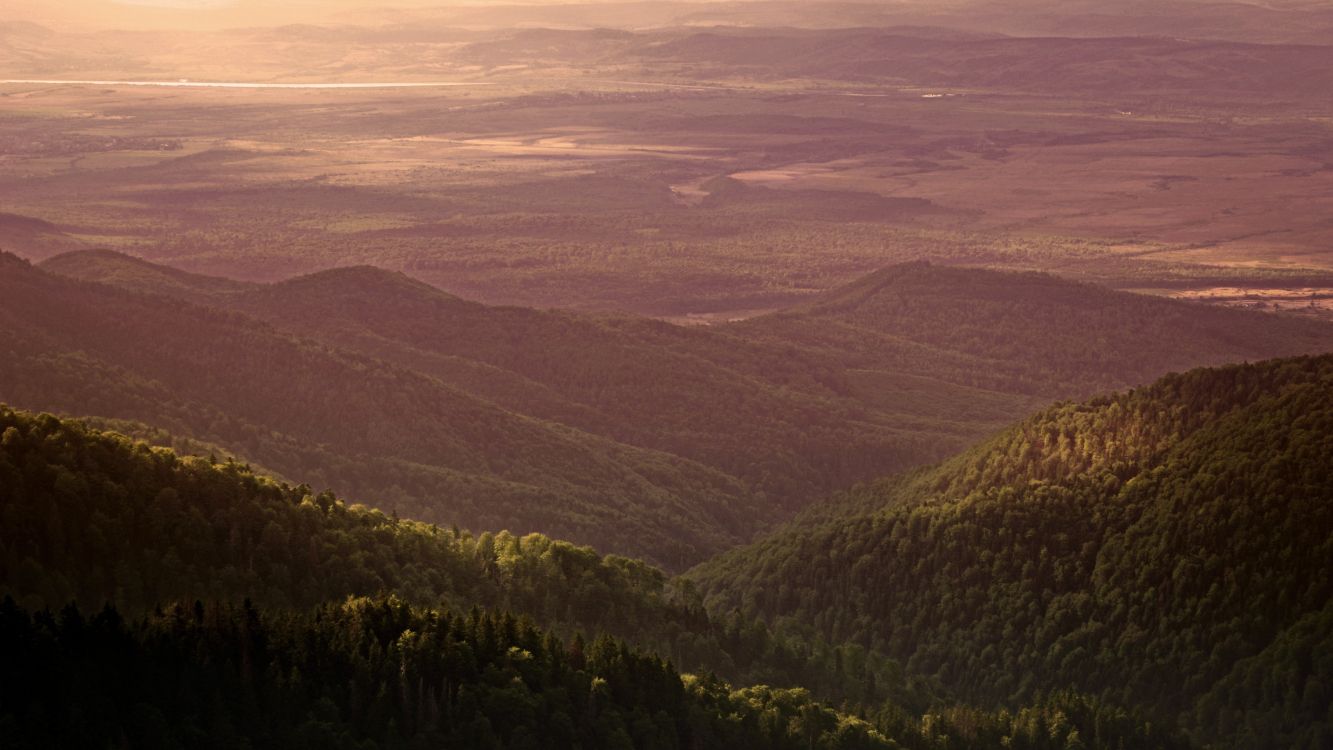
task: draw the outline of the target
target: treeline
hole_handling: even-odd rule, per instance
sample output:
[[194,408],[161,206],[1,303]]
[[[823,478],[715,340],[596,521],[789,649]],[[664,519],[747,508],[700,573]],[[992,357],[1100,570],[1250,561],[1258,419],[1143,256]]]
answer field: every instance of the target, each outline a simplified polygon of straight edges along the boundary
[[967,700],[984,704],[1023,702],[1052,689],[1074,689],[1187,728],[1200,740],[1238,747],[1327,747],[1333,739],[1327,707],[1333,699],[1333,664],[1321,648],[1331,640],[1328,608],[1333,592],[1327,564],[1333,549],[1333,355],[1191,372],[1134,392],[1089,403],[1055,407],[969,454],[930,470],[854,492],[842,503],[751,547],[723,556],[691,573],[715,608],[741,610],[833,641],[851,640],[903,660],[907,673],[931,676]]
[[670,663],[608,637],[562,639],[508,613],[473,609],[466,615],[413,608],[394,598],[355,599],[298,614],[242,605],[177,604],[133,621],[109,606],[89,616],[74,606],[29,615],[7,597],[0,604],[0,662],[7,678],[0,682],[0,732],[15,750],[55,747],[236,748],[346,749],[451,747],[484,748],[747,748],[781,750],[958,750],[969,749],[1047,750],[1185,747],[1167,734],[1077,696],[1062,694],[1015,713],[952,709],[910,721],[894,710],[876,718],[899,733],[892,739],[869,722],[817,702],[806,689],[733,688],[709,675],[680,675]]
[[346,749],[450,747],[484,748],[655,748],[734,747],[800,750],[806,748],[871,750],[896,746],[867,723],[814,702],[805,690],[732,689],[714,678],[682,678],[669,663],[604,636],[586,644],[580,636],[567,643],[510,614],[472,610],[469,616],[414,609],[394,599],[360,600],[322,607],[307,615],[273,612],[253,606],[175,606],[140,621],[129,621],[109,606],[89,618],[74,607],[30,617],[7,598],[0,606],[0,730],[9,748],[122,746],[152,748],[319,748]]

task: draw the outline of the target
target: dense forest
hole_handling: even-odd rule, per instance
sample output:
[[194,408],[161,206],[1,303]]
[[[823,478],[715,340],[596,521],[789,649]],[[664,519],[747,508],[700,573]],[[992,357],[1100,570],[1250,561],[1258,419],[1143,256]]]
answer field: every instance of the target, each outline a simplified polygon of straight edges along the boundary
[[469,616],[413,609],[395,600],[357,600],[326,606],[307,616],[265,612],[247,603],[239,607],[177,606],[134,624],[109,607],[88,618],[74,607],[30,617],[7,599],[0,607],[0,660],[7,676],[0,688],[0,727],[10,748],[116,746],[167,748],[401,748],[418,747],[519,748],[664,748],[703,747],[885,749],[896,747],[866,722],[840,714],[811,700],[805,690],[732,690],[714,678],[682,678],[668,663],[608,638],[567,644],[513,615],[472,610]]
[[611,633],[667,655],[684,668],[706,668],[737,680],[808,686],[829,695],[865,697],[868,683],[879,682],[880,696],[908,694],[895,665],[861,649],[840,652],[774,638],[762,624],[735,617],[710,618],[690,591],[680,589],[661,571],[630,557],[608,556],[539,534],[473,533],[398,518],[300,486],[293,487],[255,474],[245,465],[188,456],[47,415],[33,416],[0,407],[0,573],[6,590],[28,609],[58,608],[71,601],[89,610],[111,601],[129,614],[149,611],[160,603],[200,598],[221,601],[249,599],[261,606],[300,610],[349,596],[390,592],[410,603],[463,609],[476,605],[521,612],[560,632]]
[[[732,741],[759,747],[907,747],[928,750],[974,747],[1067,748],[1184,747],[1174,736],[1099,701],[1071,693],[1051,693],[1014,712],[961,706],[904,674],[899,664],[863,647],[783,636],[737,614],[710,616],[687,586],[638,561],[597,553],[538,535],[472,534],[406,520],[258,476],[242,465],[187,456],[58,418],[0,409],[0,585],[7,674],[34,675],[0,698],[0,724],[34,748],[119,735],[156,746],[198,745],[202,733],[225,743],[242,736],[255,746],[372,742],[394,747],[443,739],[526,748],[532,728],[554,720],[589,747],[717,747]],[[593,689],[599,677],[624,699],[613,709],[572,713],[603,698]],[[67,682],[87,687],[72,700],[53,700]],[[107,674],[134,675],[127,690],[108,688]],[[499,635],[500,643],[481,655],[475,641]],[[699,674],[680,682],[666,660]],[[437,607],[474,612],[462,620],[437,613]],[[733,690],[713,674],[759,686]],[[534,654],[554,672],[527,671]],[[842,715],[818,704],[818,698],[845,707]],[[365,594],[381,598],[329,606]]]
[[0,659],[8,678],[0,684],[0,730],[14,749],[108,745],[160,748],[415,748],[419,747],[668,749],[735,747],[780,750],[962,750],[966,748],[1026,750],[1114,750],[1125,747],[1184,748],[1170,736],[1088,700],[1064,693],[1014,713],[950,709],[908,724],[898,713],[883,718],[900,733],[891,739],[865,719],[841,713],[812,699],[806,689],[733,688],[709,675],[679,675],[670,663],[609,638],[562,640],[511,614],[471,610],[467,616],[413,608],[395,599],[354,599],[296,616],[252,606],[175,605],[133,622],[109,606],[90,616],[72,607],[29,615],[7,598],[0,602]]
[[1198,740],[1246,748],[1321,748],[1333,743],[1330,643],[1333,638],[1333,585],[1328,566],[1333,544],[1333,355],[1197,371],[1168,377],[1149,387],[1084,403],[1058,405],[952,461],[849,492],[836,506],[818,509],[766,540],[711,561],[690,574],[717,611],[737,607],[778,625],[780,630],[856,642],[903,660],[907,673],[930,676],[968,700],[989,704],[1023,700],[1053,689],[1076,689],[1187,728]]

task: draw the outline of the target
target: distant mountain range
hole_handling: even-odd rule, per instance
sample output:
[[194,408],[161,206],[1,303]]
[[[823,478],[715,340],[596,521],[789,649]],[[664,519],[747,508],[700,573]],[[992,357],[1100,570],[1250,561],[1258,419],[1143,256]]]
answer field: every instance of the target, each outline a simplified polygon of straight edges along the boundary
[[[39,268],[7,255],[0,273],[1,342],[9,354],[0,364],[0,400],[21,407],[140,422],[219,446],[270,469],[418,519],[478,529],[538,530],[679,569],[741,542],[833,491],[944,457],[1046,401],[1146,382],[1166,372],[1222,362],[1327,351],[1333,347],[1333,327],[1318,322],[1146,298],[1043,276],[912,264],[885,270],[795,309],[723,326],[686,328],[640,318],[484,306],[454,297],[399,274],[363,267],[332,270],[265,286],[192,275],[109,252],[81,252],[51,259]],[[1015,335],[1004,342],[985,333],[999,323]]]

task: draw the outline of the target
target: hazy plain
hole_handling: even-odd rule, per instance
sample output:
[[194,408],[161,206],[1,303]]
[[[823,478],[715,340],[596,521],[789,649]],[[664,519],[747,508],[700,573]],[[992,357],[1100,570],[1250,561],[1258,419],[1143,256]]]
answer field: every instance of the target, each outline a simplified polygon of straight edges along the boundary
[[[490,302],[632,311],[684,320],[740,317],[801,299],[889,263],[910,259],[1048,270],[1117,286],[1238,305],[1252,287],[1299,298],[1303,289],[1333,287],[1333,103],[1320,95],[1332,46],[1153,39],[1014,38],[971,31],[938,14],[953,27],[825,28],[808,19],[804,29],[745,26],[582,28],[576,6],[529,8],[527,26],[564,19],[570,29],[495,27],[463,22],[467,9],[424,11],[376,25],[346,14],[338,24],[183,32],[83,30],[9,24],[0,35],[0,223],[6,247],[37,260],[78,247],[109,247],[195,271],[263,281],[355,262],[402,270],[447,290]],[[712,12],[744,13],[756,6],[715,4]],[[606,5],[605,18],[614,25],[624,6]],[[1293,58],[1308,61],[1302,76],[1289,75]],[[1320,305],[1283,305],[1321,315]]]

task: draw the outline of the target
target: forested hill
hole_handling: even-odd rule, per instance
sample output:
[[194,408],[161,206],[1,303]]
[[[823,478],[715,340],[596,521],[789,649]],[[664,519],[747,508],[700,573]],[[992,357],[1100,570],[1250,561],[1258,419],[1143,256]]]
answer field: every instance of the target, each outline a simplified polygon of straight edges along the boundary
[[82,250],[61,254],[46,260],[41,266],[52,273],[104,283],[134,291],[155,293],[195,299],[232,294],[251,288],[257,285],[224,278],[190,273],[109,250]]
[[804,352],[734,339],[703,328],[687,328],[641,318],[483,305],[459,299],[403,275],[369,267],[335,269],[278,283],[231,299],[228,307],[307,336],[421,371],[511,409],[636,446],[680,456],[723,472],[761,493],[776,510],[797,508],[823,489],[846,486],[882,465],[906,467],[938,454],[975,426],[901,417],[890,409],[873,409],[846,394],[851,389],[839,370]]
[[0,407],[0,591],[31,611],[74,603],[91,612],[112,601],[129,618],[176,601],[253,602],[260,607],[299,612],[329,601],[390,592],[409,604],[467,610],[475,605],[522,614],[560,633],[612,634],[671,658],[681,668],[711,671],[737,681],[804,687],[836,700],[877,701],[892,697],[919,711],[929,705],[909,690],[897,667],[858,648],[856,658],[835,648],[776,639],[760,624],[733,617],[710,618],[693,595],[674,586],[664,573],[638,560],[607,555],[540,535],[474,534],[389,516],[303,486],[291,487],[253,473],[244,465],[188,456],[47,415],[33,415]]
[[[44,262],[48,272],[163,294],[260,318],[277,328],[418,372],[516,413],[708,466],[758,494],[779,515],[858,482],[947,456],[1057,397],[1079,396],[1147,381],[1192,366],[1333,350],[1333,325],[1243,310],[1223,310],[1102,289],[1046,276],[916,264],[893,266],[792,310],[734,324],[689,329],[640,318],[482,305],[452,296],[399,273],[364,266],[330,270],[274,284],[227,288],[225,279],[210,284],[121,253],[68,253]],[[391,489],[339,475],[335,485],[385,499]],[[317,478],[319,466],[280,465],[263,456],[263,462],[292,476]],[[993,319],[1012,324],[1000,338],[987,327]],[[100,414],[94,400],[75,414]],[[403,488],[418,505],[417,488]],[[652,551],[659,562],[681,563]]]
[[[399,747],[408,742],[447,741],[470,747],[663,747],[882,748],[1062,748],[1075,738],[1086,748],[1179,747],[1172,736],[1086,697],[1057,693],[1015,713],[942,705],[905,679],[899,666],[862,648],[776,637],[760,624],[733,615],[713,619],[655,568],[536,535],[469,534],[409,521],[256,476],[241,465],[188,457],[69,421],[0,409],[0,595],[16,598],[0,605],[0,730],[17,747],[96,745],[120,738],[167,747],[298,747]],[[709,676],[681,679],[671,664],[776,686],[733,689]],[[865,718],[837,714],[811,696],[854,707]],[[636,652],[604,635],[614,633],[662,656]],[[345,601],[348,596],[386,593],[393,599]],[[453,608],[453,616],[408,605]]]
[[[642,318],[488,306],[457,298],[401,274],[368,267],[339,268],[268,285],[228,285],[110,252],[59,255],[36,269],[17,264],[1,281],[0,312],[15,323],[0,335],[12,355],[0,368],[0,398],[27,409],[135,420],[216,445],[279,472],[419,519],[469,528],[541,531],[681,570],[754,535],[817,500],[856,483],[944,458],[1055,398],[1145,382],[1172,369],[1231,360],[1333,350],[1333,325],[1247,311],[1229,311],[1108,291],[1050,277],[911,264],[886,270],[801,308],[736,324],[688,328]],[[1001,346],[986,330],[996,319],[1016,332],[1017,345]],[[1126,320],[1144,339],[1118,333]]]
[[[722,472],[760,494],[778,515],[851,483],[945,456],[1031,408],[1031,399],[964,388],[922,376],[922,382],[886,390],[871,404],[857,392],[859,383],[821,355],[777,342],[754,342],[705,328],[687,328],[641,318],[483,305],[460,299],[398,273],[364,266],[333,269],[230,295],[192,295],[163,280],[154,291],[259,318],[280,329],[419,372],[516,413],[566,425],[622,443],[679,456]],[[143,262],[123,255],[119,269],[108,264],[109,254],[73,253],[43,263],[51,272],[123,286],[122,278],[143,279]],[[966,413],[953,413],[944,403],[969,402]],[[167,280],[172,268],[157,274]]]
[[1333,558],[1333,355],[1193,371],[1125,394],[1051,408],[978,448],[935,468],[865,487],[751,547],[725,554],[690,573],[715,608],[743,611],[875,647],[903,660],[909,671],[933,676],[974,701],[1008,701],[1063,687],[1094,693],[1186,727],[1198,738],[1229,747],[1328,747],[1333,739],[1327,708],[1333,699],[1333,579],[1327,562]]
[[136,420],[219,445],[273,469],[322,487],[338,486],[354,497],[371,496],[385,509],[424,520],[479,529],[542,530],[610,550],[633,552],[676,566],[746,538],[760,507],[757,497],[733,478],[681,457],[635,447],[509,411],[420,372],[289,335],[248,317],[156,295],[139,294],[44,273],[9,255],[0,269],[0,398],[17,405],[67,413]]
[[1053,398],[1083,398],[1107,390],[1145,384],[1169,372],[1205,366],[1333,351],[1333,326],[1323,322],[1185,302],[1115,291],[1042,273],[1021,273],[943,266],[918,261],[883,269],[792,309],[732,325],[740,335],[807,345],[852,369],[897,372],[912,367],[943,380],[1008,392],[1031,393]]

